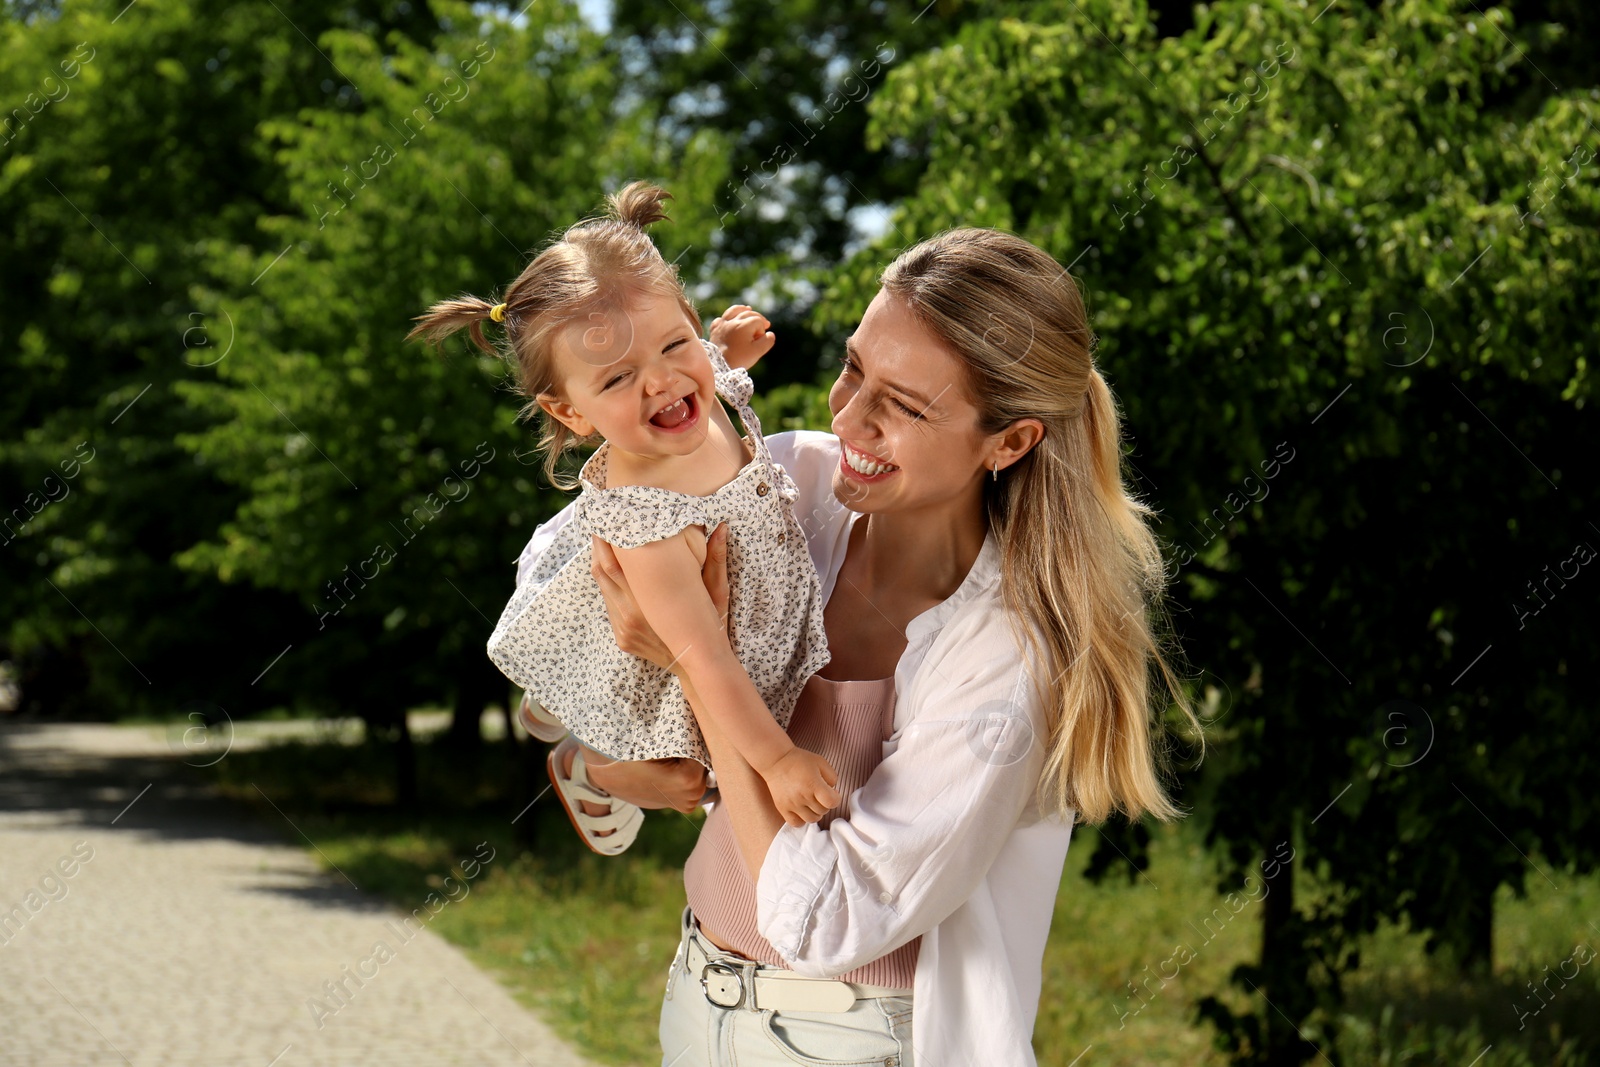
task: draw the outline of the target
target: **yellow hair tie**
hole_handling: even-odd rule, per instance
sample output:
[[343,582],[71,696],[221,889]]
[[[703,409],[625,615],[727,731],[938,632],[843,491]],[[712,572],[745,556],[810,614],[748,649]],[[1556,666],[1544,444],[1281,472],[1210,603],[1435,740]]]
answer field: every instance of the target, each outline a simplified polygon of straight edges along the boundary
[[502,324],[505,320],[505,313],[507,305],[504,303],[499,303],[492,307],[489,314],[491,319]]

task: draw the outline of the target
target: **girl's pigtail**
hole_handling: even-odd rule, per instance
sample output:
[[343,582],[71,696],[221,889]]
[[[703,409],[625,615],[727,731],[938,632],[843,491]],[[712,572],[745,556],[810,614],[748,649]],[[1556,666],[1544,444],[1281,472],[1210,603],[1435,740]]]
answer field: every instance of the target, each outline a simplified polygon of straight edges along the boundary
[[482,322],[493,318],[495,309],[504,305],[496,305],[476,296],[465,295],[435,303],[422,315],[416,317],[417,324],[406,336],[406,340],[422,337],[436,345],[463,328],[467,329],[472,340],[477,347],[493,356],[501,354],[486,338],[482,331]]
[[670,193],[650,183],[643,181],[634,181],[608,198],[610,217],[624,224],[642,230],[653,223],[669,219],[663,205],[672,198]]

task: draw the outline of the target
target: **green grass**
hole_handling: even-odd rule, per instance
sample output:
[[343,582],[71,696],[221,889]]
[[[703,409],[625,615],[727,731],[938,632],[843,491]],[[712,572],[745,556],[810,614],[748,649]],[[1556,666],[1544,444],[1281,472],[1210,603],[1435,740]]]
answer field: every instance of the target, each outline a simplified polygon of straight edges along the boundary
[[[393,810],[389,755],[378,746],[298,743],[232,754],[214,768],[224,791],[269,813],[258,786],[315,842],[323,855],[363,888],[411,911],[486,840],[496,853],[463,898],[429,923],[597,1062],[629,1066],[659,1063],[655,1026],[683,899],[682,865],[698,833],[699,818],[652,811],[634,847],[620,860],[594,856],[579,841],[549,793],[512,825],[518,806],[508,795],[515,768],[507,745],[488,745],[478,767],[462,766],[430,743],[417,746],[424,802],[415,816]],[[1220,929],[1203,920],[1224,902],[1215,891],[1214,869],[1191,827],[1178,825],[1157,831],[1146,871],[1131,882],[1116,874],[1095,886],[1080,876],[1096,841],[1093,829],[1075,830],[1045,957],[1045,987],[1034,1041],[1042,1067],[1065,1067],[1090,1046],[1079,1067],[1125,1067],[1174,1064],[1219,1067],[1226,1062],[1192,1011],[1198,997],[1216,993],[1237,1009],[1249,1006],[1248,996],[1228,987],[1227,974],[1258,951],[1260,904],[1249,904]],[[1533,1003],[1525,983],[1546,977],[1581,943],[1600,947],[1589,917],[1600,916],[1600,880],[1547,870],[1554,884],[1534,875],[1525,900],[1504,891],[1496,903],[1495,972],[1469,981],[1422,952],[1419,935],[1386,927],[1362,945],[1362,968],[1346,978],[1346,1011],[1314,1038],[1334,1062],[1362,1067],[1584,1067],[1600,1061],[1600,958],[1586,966],[1519,1032],[1516,1009]],[[1155,978],[1181,942],[1194,953],[1166,985]],[[539,764],[529,767],[531,796],[546,785]],[[1147,982],[1145,998],[1130,1000],[1129,981]],[[516,841],[523,823],[532,845]]]

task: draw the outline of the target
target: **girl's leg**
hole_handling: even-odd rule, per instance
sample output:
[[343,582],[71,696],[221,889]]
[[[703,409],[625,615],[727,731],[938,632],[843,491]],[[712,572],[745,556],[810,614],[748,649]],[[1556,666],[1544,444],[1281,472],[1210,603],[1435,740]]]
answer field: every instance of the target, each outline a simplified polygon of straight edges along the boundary
[[[559,754],[561,774],[565,777],[571,777],[573,760],[578,751],[579,743],[574,740],[564,744]],[[584,813],[593,816],[601,816],[610,813],[611,809],[610,805],[597,804],[586,801],[580,801],[580,806]],[[610,830],[594,832],[596,837],[608,836],[615,832]]]
[[565,726],[532,697],[531,692],[525,691],[519,707],[518,720],[524,729],[536,739],[546,743],[555,743],[568,733]]
[[643,821],[642,810],[594,787],[587,774],[587,759],[576,739],[568,737],[547,756],[547,770],[560,802],[575,830],[591,851],[612,857],[627,849],[633,842]]

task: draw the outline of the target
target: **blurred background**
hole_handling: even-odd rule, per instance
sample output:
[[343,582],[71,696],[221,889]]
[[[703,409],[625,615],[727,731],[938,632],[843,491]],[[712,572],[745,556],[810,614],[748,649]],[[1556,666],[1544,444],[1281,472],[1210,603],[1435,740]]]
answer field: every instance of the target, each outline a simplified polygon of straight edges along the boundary
[[[82,721],[131,723],[167,737],[185,779],[287,819],[364,889],[408,903],[430,873],[491,838],[509,855],[438,928],[597,1063],[655,1063],[655,1020],[696,819],[655,813],[627,859],[588,856],[544,790],[543,747],[507,727],[514,694],[483,653],[524,542],[566,499],[544,482],[504,366],[458,342],[439,353],[401,340],[415,313],[454,293],[498,294],[542,245],[632,177],[657,180],[677,197],[655,236],[707,317],[740,300],[771,316],[780,342],[755,372],[765,428],[823,427],[840,349],[896,251],[952,225],[998,226],[1030,238],[1071,268],[1092,312],[1099,363],[1125,411],[1128,479],[1156,509],[1174,583],[1165,610],[1208,729],[1205,760],[1183,739],[1172,754],[1184,823],[1079,828],[1061,887],[1035,1041],[1041,1063],[1589,1065],[1600,1061],[1600,881],[1596,881],[1596,424],[1591,398],[1600,306],[1600,12],[1583,0],[921,2],[549,0],[520,4],[117,1],[5,4],[0,53],[0,731]],[[547,980],[572,969],[601,977],[572,987]]]

